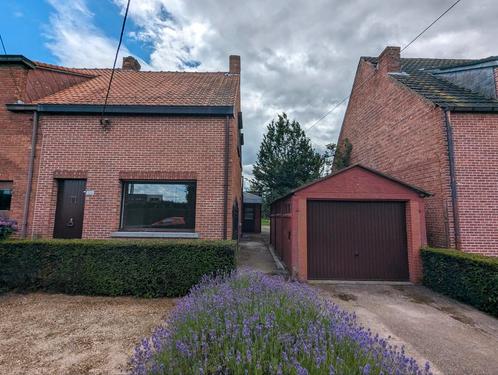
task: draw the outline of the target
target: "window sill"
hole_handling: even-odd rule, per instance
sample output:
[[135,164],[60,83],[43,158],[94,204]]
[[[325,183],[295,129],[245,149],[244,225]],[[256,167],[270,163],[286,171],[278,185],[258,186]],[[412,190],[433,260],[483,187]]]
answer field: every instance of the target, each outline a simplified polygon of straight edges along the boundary
[[135,232],[127,231],[118,231],[112,233],[110,237],[121,238],[176,238],[180,239],[184,238],[191,239],[195,239],[199,238],[199,234],[194,232],[155,232],[139,231]]

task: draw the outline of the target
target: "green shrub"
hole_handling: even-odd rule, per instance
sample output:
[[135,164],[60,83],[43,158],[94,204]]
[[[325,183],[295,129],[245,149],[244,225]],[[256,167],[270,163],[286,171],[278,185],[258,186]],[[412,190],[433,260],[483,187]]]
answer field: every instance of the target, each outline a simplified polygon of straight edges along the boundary
[[33,291],[42,291],[89,295],[128,295],[146,297],[172,297],[185,295],[191,287],[199,282],[203,275],[229,271],[235,268],[235,255],[236,243],[231,241],[144,241],[100,240],[10,240],[0,242],[0,290]]
[[466,303],[472,305],[481,310],[492,314],[498,317],[498,258],[489,257],[473,254],[465,253],[456,250],[438,249],[429,248],[427,249],[422,249],[422,257],[424,274],[423,279],[423,284],[436,291]]

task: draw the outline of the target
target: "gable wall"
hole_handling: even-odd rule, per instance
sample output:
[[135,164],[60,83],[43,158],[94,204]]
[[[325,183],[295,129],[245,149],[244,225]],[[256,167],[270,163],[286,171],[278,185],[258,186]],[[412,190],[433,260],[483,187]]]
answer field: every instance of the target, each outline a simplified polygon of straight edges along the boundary
[[[425,211],[427,227],[427,237],[430,245],[439,247],[454,246],[451,200],[449,186],[449,173],[443,111],[399,83],[385,72],[376,70],[372,64],[362,61],[359,65],[352,93],[344,119],[339,140],[339,145],[346,137],[353,144],[352,163],[359,163],[395,177],[405,182],[419,187],[435,195],[425,199]],[[372,78],[364,83],[368,76]]]

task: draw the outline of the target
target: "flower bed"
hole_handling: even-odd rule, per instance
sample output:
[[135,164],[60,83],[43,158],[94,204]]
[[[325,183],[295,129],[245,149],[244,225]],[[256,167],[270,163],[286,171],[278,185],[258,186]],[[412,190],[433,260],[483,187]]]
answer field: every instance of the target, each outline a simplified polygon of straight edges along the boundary
[[354,374],[430,374],[429,365],[422,368],[412,359],[386,341],[359,326],[354,315],[341,310],[334,304],[321,298],[312,287],[298,283],[290,283],[279,277],[273,277],[249,271],[243,271],[229,276],[203,280],[187,297],[183,298],[163,327],[159,327],[150,338],[143,339],[130,360],[131,374]]

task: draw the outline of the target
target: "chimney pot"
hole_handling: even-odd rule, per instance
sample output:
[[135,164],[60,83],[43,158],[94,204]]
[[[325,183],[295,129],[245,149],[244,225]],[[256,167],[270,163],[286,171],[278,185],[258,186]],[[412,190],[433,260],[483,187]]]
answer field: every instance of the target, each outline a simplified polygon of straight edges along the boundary
[[379,56],[378,62],[379,70],[385,71],[386,73],[395,72],[401,72],[400,51],[400,47],[391,46],[387,46],[384,50]]
[[236,55],[230,55],[229,58],[229,73],[234,74],[240,74],[241,70],[241,67],[240,56]]
[[126,56],[128,57],[123,57],[122,68],[123,70],[127,70],[140,71],[141,67],[140,63],[132,56]]

